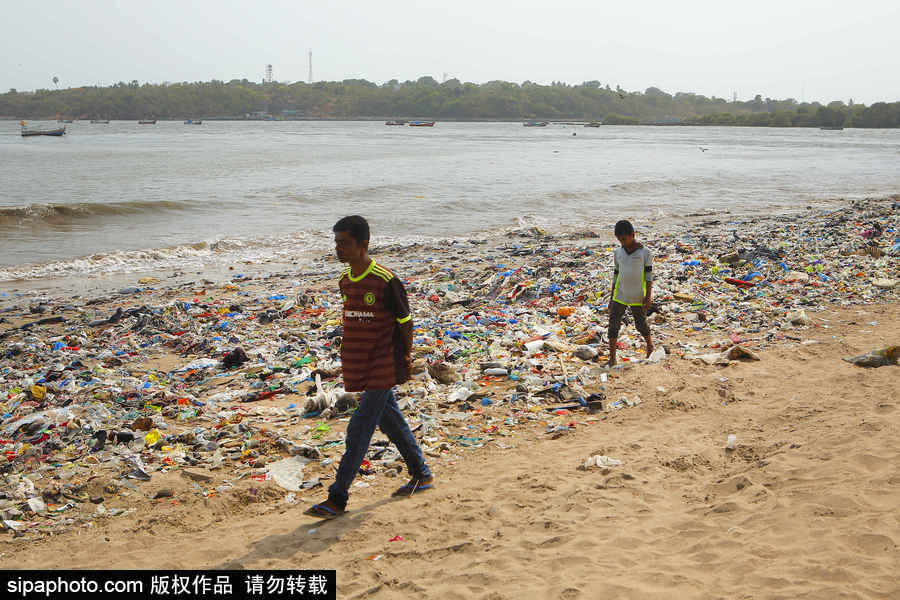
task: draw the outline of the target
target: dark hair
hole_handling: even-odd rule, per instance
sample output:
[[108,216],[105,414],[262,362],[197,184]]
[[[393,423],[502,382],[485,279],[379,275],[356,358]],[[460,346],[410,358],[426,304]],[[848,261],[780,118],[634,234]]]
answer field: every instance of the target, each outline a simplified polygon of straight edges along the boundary
[[615,227],[614,232],[616,236],[623,235],[630,235],[634,234],[634,229],[632,225],[629,221],[625,220],[621,220],[616,223]]
[[333,227],[333,232],[346,231],[358,242],[366,241],[370,241],[370,234],[369,225],[364,217],[357,215],[342,217]]

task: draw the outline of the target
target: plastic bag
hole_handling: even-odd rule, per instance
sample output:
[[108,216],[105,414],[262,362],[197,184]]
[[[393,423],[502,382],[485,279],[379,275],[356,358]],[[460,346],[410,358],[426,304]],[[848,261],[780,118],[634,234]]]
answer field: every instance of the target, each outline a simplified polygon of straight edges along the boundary
[[277,485],[286,490],[295,492],[300,490],[303,480],[303,470],[310,460],[302,456],[298,455],[268,464],[268,472]]
[[900,358],[900,345],[896,345],[874,350],[866,354],[847,358],[843,358],[843,360],[857,366],[874,368],[891,365],[897,365]]

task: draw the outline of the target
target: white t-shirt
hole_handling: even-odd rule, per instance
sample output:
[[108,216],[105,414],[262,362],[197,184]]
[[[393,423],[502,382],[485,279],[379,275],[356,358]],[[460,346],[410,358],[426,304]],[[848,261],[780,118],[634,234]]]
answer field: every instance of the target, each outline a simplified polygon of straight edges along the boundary
[[642,246],[629,255],[622,246],[614,250],[614,267],[617,274],[613,296],[614,301],[627,305],[641,305],[646,292],[646,282],[653,281],[652,268],[652,255],[646,247]]

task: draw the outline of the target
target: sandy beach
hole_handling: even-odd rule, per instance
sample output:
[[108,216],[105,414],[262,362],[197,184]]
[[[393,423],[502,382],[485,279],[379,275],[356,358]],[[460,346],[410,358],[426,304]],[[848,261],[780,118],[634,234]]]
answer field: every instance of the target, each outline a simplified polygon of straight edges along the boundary
[[[437,480],[436,489],[404,500],[389,495],[405,478],[396,459],[376,462],[356,482],[346,516],[326,523],[301,514],[306,505],[324,498],[323,486],[288,491],[265,472],[299,443],[314,446],[319,457],[304,467],[301,480],[328,485],[341,450],[347,415],[301,417],[295,410],[315,394],[310,376],[317,372],[331,386],[341,381],[327,337],[340,320],[331,277],[289,273],[250,280],[136,283],[140,291],[87,298],[25,296],[5,298],[0,322],[6,442],[5,511],[23,505],[15,486],[27,477],[47,509],[4,516],[8,531],[0,535],[0,565],[7,569],[336,569],[339,598],[738,598],[900,598],[900,460],[900,367],[863,368],[841,359],[900,344],[898,257],[889,248],[897,233],[884,232],[877,257],[860,235],[875,218],[896,227],[896,200],[885,199],[835,215],[816,209],[786,224],[775,216],[748,220],[736,228],[758,228],[757,242],[814,239],[781,270],[776,258],[732,260],[703,251],[750,244],[730,241],[722,215],[698,215],[672,231],[659,227],[644,233],[649,246],[668,247],[658,262],[660,313],[650,323],[666,358],[646,364],[632,326],[622,338],[625,369],[602,368],[604,314],[592,290],[608,289],[607,254],[612,237],[598,226],[600,237],[523,233],[465,247],[384,249],[385,265],[428,255],[441,260],[406,263],[417,329],[417,377],[399,390]],[[118,430],[137,415],[165,425],[160,443],[143,440],[90,453],[87,445],[97,419]],[[56,445],[29,452],[15,423],[35,412],[72,406],[71,424],[43,430]],[[28,392],[21,384],[78,359],[87,386]],[[213,367],[180,368],[240,344],[254,359],[235,372]],[[275,396],[247,402],[252,377],[265,369],[278,384]],[[606,410],[561,409],[580,394],[603,394]],[[514,333],[541,331],[548,328],[542,353],[529,353]],[[425,374],[436,362],[454,365],[455,382],[441,385]],[[726,266],[734,277],[760,271],[766,282],[731,287],[721,281]],[[483,377],[477,364],[493,359],[508,366],[511,377]],[[96,320],[141,305],[162,308],[101,325]],[[737,346],[759,359],[702,359]],[[506,275],[497,284],[484,280],[519,266],[533,268],[529,276]],[[818,237],[812,228],[855,232],[852,239]],[[620,464],[584,468],[585,459],[600,454]],[[452,401],[460,382],[471,382],[477,394]],[[138,455],[150,480],[127,477]],[[193,438],[216,430],[216,452]],[[15,329],[51,314],[65,321]],[[260,316],[278,307],[285,310],[265,326]],[[569,287],[544,294],[542,279]],[[51,494],[68,485],[79,501]],[[593,358],[575,358],[582,346],[594,348]],[[195,322],[180,333],[171,324]],[[108,416],[90,412],[106,403]]]

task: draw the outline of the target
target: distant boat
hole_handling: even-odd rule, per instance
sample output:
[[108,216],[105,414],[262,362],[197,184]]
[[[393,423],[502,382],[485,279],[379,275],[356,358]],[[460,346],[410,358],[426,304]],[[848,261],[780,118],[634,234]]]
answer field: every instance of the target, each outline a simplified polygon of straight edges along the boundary
[[435,121],[412,121],[408,123],[410,127],[432,127],[435,125]]
[[94,119],[89,122],[92,124],[109,124],[110,120],[108,119],[104,120],[98,119]]
[[549,125],[549,121],[536,121],[532,120],[523,122],[523,127],[545,127]]
[[185,125],[200,125],[202,124],[202,120],[198,120],[186,119],[184,122]]
[[402,126],[406,125],[406,121],[400,120],[390,120],[385,122],[385,125],[392,126]]
[[156,118],[151,120],[140,120],[139,119],[138,124],[145,125],[155,125],[157,122]]
[[39,129],[32,129],[22,125],[21,133],[22,137],[43,136],[53,136],[58,137],[66,134],[66,127],[63,127],[51,130]]
[[596,121],[592,121],[592,122],[587,123],[583,126],[587,127],[591,127],[598,128],[601,126],[601,123]]
[[845,128],[841,127],[820,127],[820,130],[839,131],[843,130]]

